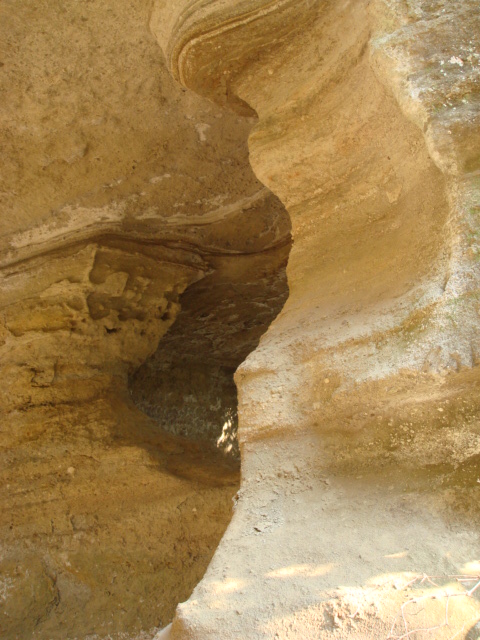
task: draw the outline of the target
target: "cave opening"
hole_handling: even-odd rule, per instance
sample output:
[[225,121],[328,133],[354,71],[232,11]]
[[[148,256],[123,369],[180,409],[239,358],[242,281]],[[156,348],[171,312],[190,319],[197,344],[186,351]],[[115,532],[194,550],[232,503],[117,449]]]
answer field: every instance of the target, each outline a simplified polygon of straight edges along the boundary
[[164,464],[174,480],[184,483],[184,493],[175,502],[171,522],[176,519],[176,529],[168,543],[173,546],[175,558],[174,569],[164,567],[165,580],[161,592],[154,593],[158,601],[164,600],[161,625],[170,623],[177,604],[187,599],[203,575],[233,513],[233,500],[239,486],[240,474],[240,451],[238,439],[237,392],[233,377],[236,369],[257,345],[261,337],[281,309],[288,295],[288,289],[285,270],[291,243],[288,234],[275,246],[263,251],[232,255],[226,254],[206,257],[211,268],[205,277],[188,287],[179,300],[180,309],[174,323],[160,341],[157,350],[129,377],[129,392],[134,404],[153,424],[154,439],[160,448],[169,450]]
[[[5,508],[1,524],[5,553],[0,559],[0,573],[6,596],[2,604],[2,638],[32,637],[37,640],[151,638],[172,620],[177,604],[186,600],[202,578],[232,516],[233,499],[239,487],[240,455],[237,434],[237,396],[232,374],[254,348],[287,299],[286,265],[290,249],[288,215],[268,192],[257,209],[236,212],[248,222],[251,218],[284,229],[287,233],[272,232],[272,242],[250,250],[203,252],[204,275],[178,293],[174,290],[178,267],[173,272],[160,248],[146,258],[144,246],[109,238],[97,245],[71,247],[46,262],[52,280],[65,279],[58,266],[77,270],[82,256],[87,261],[86,280],[68,285],[73,310],[66,329],[55,332],[35,325],[37,343],[16,317],[33,322],[38,316],[24,314],[24,303],[10,307],[11,323],[23,345],[36,345],[35,366],[20,361],[8,370],[12,385],[2,439],[4,449],[2,475]],[[42,298],[46,311],[64,311],[64,301],[59,302],[56,296]],[[46,290],[49,280],[34,260],[28,265]],[[159,346],[150,357],[143,357],[148,340]],[[18,384],[21,375],[28,379],[24,387]]]

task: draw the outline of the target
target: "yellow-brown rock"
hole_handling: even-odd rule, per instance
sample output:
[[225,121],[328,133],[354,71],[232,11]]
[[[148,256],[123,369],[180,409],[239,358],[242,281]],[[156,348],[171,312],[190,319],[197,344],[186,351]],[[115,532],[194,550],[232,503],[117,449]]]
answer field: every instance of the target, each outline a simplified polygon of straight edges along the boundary
[[[0,350],[2,430],[1,625],[4,638],[147,638],[173,619],[158,639],[400,639],[419,636],[469,640],[478,636],[480,582],[478,494],[480,490],[478,216],[480,212],[480,18],[477,0],[166,0],[96,3],[6,3],[1,67],[7,102],[2,116],[4,173],[0,246]],[[230,500],[237,490],[236,371],[242,479],[230,525]]]
[[[249,138],[250,160],[258,178],[280,198],[290,213],[294,242],[287,269],[289,296],[285,307],[237,373],[243,480],[235,515],[206,574],[189,601],[179,607],[170,633],[173,638],[407,638],[421,627],[440,638],[471,638],[480,615],[478,599],[465,593],[479,582],[478,496],[479,446],[477,353],[479,344],[478,321],[477,210],[479,206],[479,18],[477,2],[380,1],[364,2],[184,2],[172,9],[160,1],[154,27],[174,77],[198,92],[240,111],[244,102],[260,116]],[[469,589],[460,590],[455,576],[464,576]]]
[[[254,120],[226,113],[208,101],[187,93],[172,81],[149,26],[150,3],[32,2],[3,6],[1,68],[2,96],[2,208],[0,239],[0,358],[1,472],[0,637],[5,640],[20,638],[101,638],[150,637],[171,620],[177,603],[187,598],[205,570],[231,516],[231,500],[238,486],[238,454],[233,371],[253,348],[286,299],[285,265],[289,248],[289,218],[280,202],[256,179],[248,163],[247,137]],[[175,370],[174,398],[161,387],[168,362]],[[156,355],[158,343],[179,316],[174,330]],[[153,419],[138,410],[136,401]]]

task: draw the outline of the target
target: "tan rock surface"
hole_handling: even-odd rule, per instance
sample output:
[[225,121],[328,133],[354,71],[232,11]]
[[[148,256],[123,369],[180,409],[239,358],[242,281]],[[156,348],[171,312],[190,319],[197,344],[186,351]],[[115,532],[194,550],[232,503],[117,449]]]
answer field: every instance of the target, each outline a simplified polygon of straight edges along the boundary
[[[479,556],[480,427],[478,419],[478,274],[480,25],[477,0],[399,0],[166,0],[94,3],[5,2],[1,77],[4,84],[0,323],[2,485],[0,621],[4,638],[147,638],[174,617],[172,625],[157,636],[177,640],[282,638],[395,639],[418,636],[471,640],[480,619]],[[231,373],[244,361],[236,373],[242,480],[233,518],[209,564],[230,517],[230,500],[237,490],[236,405]],[[290,226],[294,241],[287,267],[289,297],[285,280]]]
[[[0,468],[1,472],[0,563],[0,637],[5,638],[102,638],[149,637],[171,620],[177,603],[186,599],[203,574],[231,516],[231,499],[239,485],[233,371],[252,349],[286,298],[285,264],[289,248],[289,218],[280,202],[256,179],[248,163],[247,136],[254,120],[232,115],[180,88],[170,77],[149,26],[150,2],[24,2],[3,5],[1,26],[2,164],[0,240]],[[174,399],[161,387],[163,369],[183,351],[182,364],[177,366]],[[179,315],[175,331],[156,356],[157,345]],[[152,408],[150,420],[131,400]],[[210,424],[202,413],[207,396]],[[149,357],[148,366],[134,378],[134,373]],[[158,414],[168,398],[169,415]]]
[[260,120],[249,137],[250,159],[257,176],[286,204],[291,217],[294,243],[287,269],[290,296],[280,315],[237,373],[243,484],[234,517],[205,576],[188,602],[179,607],[170,633],[172,638],[402,638],[422,627],[437,638],[470,638],[480,615],[478,598],[456,593],[456,575],[470,575],[470,589],[478,582],[480,549],[478,531],[479,425],[477,415],[478,289],[477,246],[479,94],[479,18],[477,2],[199,2],[185,1],[172,12],[169,3],[156,3],[166,17],[156,18],[156,32],[174,76],[193,89],[242,111],[238,98],[257,111]]

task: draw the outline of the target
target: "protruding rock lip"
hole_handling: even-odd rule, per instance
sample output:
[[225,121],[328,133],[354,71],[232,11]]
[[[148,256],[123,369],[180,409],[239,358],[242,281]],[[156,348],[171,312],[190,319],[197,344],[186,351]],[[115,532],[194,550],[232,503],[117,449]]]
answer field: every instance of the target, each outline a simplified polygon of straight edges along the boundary
[[161,7],[154,8],[150,25],[151,29],[164,51],[171,74],[183,85],[199,94],[207,97],[222,106],[226,106],[243,116],[255,116],[255,111],[235,94],[234,87],[236,79],[243,73],[248,65],[266,51],[280,45],[286,36],[303,27],[317,11],[317,0],[243,0],[239,2],[235,0],[183,0],[173,8]]
[[[130,240],[141,245],[158,244],[185,252],[216,255],[244,255],[264,252],[290,243],[290,225],[286,214],[282,215],[282,205],[265,187],[239,200],[211,210],[202,216],[186,215],[128,218],[121,205],[96,209],[64,207],[66,216],[62,225],[46,223],[3,239],[6,248],[0,247],[0,268],[7,268],[25,260],[70,246],[91,242],[101,242],[110,238]],[[228,247],[223,242],[222,229],[250,211],[250,218],[260,220],[262,212],[273,207],[276,213],[276,222],[272,227],[270,238],[261,237],[258,229],[254,228],[252,236],[238,234]]]

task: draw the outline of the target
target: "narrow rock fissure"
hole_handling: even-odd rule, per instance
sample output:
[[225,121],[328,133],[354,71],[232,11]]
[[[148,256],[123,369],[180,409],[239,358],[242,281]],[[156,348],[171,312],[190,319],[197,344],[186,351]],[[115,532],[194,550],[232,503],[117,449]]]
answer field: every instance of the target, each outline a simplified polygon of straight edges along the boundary
[[[237,392],[233,377],[237,367],[257,345],[261,336],[281,309],[288,295],[285,268],[291,242],[283,242],[281,247],[263,253],[217,259],[215,266],[206,277],[189,287],[179,299],[180,310],[175,321],[160,342],[156,351],[129,379],[129,391],[134,404],[148,417],[162,448],[168,448],[166,467],[172,477],[191,484],[188,495],[175,508],[179,538],[173,545],[177,561],[181,563],[181,573],[175,572],[171,577],[172,586],[181,577],[181,589],[162,589],[162,596],[165,600],[161,625],[170,623],[177,604],[187,599],[203,575],[232,515],[232,500],[239,487],[240,453],[237,432]],[[203,546],[203,554],[196,555],[194,550]]]
[[358,0],[124,0],[7,1],[0,27],[0,71],[5,105],[0,114],[2,153],[0,255],[0,640],[166,640],[170,631],[175,640],[303,638],[403,638],[438,633],[442,638],[477,639],[480,615],[478,488],[480,480],[479,331],[479,23],[478,0]]
[[[2,478],[7,493],[0,573],[4,590],[2,638],[32,637],[36,640],[150,638],[172,620],[177,604],[186,600],[203,575],[232,516],[232,500],[239,486],[240,457],[237,436],[237,396],[232,374],[254,348],[287,299],[286,267],[290,246],[287,235],[275,247],[247,254],[204,256],[204,276],[178,294],[176,285],[165,284],[168,263],[148,257],[142,262],[137,245],[77,246],[63,258],[79,263],[79,256],[91,255],[87,284],[78,285],[78,301],[71,282],[68,290],[79,312],[68,319],[69,331],[44,330],[39,335],[35,362],[15,368],[17,394],[10,393],[6,425],[15,420],[15,428],[1,435],[7,456]],[[153,340],[164,333],[153,356],[141,358],[146,340]],[[28,397],[21,393],[20,376],[31,378]],[[23,327],[17,327],[18,340],[31,340]],[[136,290],[149,283],[139,306]],[[131,363],[146,360],[135,370]],[[85,344],[97,346],[86,353]]]

